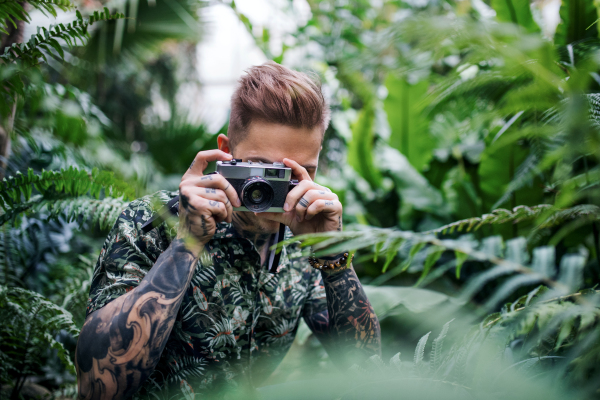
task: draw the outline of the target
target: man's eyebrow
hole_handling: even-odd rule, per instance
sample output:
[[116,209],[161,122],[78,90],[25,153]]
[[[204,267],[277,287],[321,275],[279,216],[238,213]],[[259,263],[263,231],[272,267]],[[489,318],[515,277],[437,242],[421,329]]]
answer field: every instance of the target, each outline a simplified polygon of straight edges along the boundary
[[[272,161],[262,157],[248,157],[248,161],[249,160],[256,162],[260,161],[261,162],[271,164],[274,162]],[[307,170],[313,170],[317,168],[317,167],[318,166],[310,164],[312,165],[301,165]]]

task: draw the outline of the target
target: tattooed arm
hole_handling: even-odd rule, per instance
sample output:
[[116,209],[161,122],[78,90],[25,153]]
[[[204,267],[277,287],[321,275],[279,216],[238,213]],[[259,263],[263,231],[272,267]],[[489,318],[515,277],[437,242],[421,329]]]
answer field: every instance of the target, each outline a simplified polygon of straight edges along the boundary
[[310,315],[305,318],[306,323],[324,346],[336,364],[345,369],[358,361],[361,361],[373,355],[381,355],[381,348],[380,327],[379,322],[356,274],[355,270],[351,267],[332,270],[325,270],[321,272],[327,300],[327,310]]
[[[213,236],[218,222],[231,219],[232,204],[239,205],[237,194],[221,176],[201,176],[209,161],[230,159],[231,156],[217,150],[198,153],[188,172],[183,176],[180,188],[179,226],[177,237],[159,257],[139,285],[88,316],[81,330],[76,351],[76,366],[78,377],[78,399],[121,399],[133,395],[156,367],[172,329],[186,289],[191,281],[199,253]],[[127,239],[122,239],[117,248],[126,246]],[[120,218],[115,227],[118,231],[122,222]],[[127,262],[135,265],[135,260],[128,258]]]
[[118,298],[88,316],[79,337],[76,353],[76,363],[78,378],[78,399],[118,399],[128,397],[135,393],[142,383],[152,372],[157,364],[173,325],[186,288],[191,278],[197,257],[185,247],[182,240],[175,240],[159,258],[153,267],[137,288]]

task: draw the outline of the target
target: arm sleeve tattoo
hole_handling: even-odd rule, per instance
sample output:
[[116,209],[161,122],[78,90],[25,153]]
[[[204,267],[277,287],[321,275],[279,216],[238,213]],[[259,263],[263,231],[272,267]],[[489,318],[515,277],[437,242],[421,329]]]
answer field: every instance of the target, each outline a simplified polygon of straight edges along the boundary
[[327,301],[327,309],[310,315],[305,318],[306,323],[330,354],[334,362],[344,369],[373,355],[381,355],[381,336],[379,322],[357,276],[352,267],[347,269],[322,272]]
[[150,271],[135,289],[117,298],[87,317],[80,334],[76,351],[76,365],[78,377],[78,399],[119,399],[128,397],[135,393],[146,378],[151,374],[159,360],[172,328],[186,288],[191,280],[197,258],[186,249],[182,241],[174,240],[169,247],[160,256]]

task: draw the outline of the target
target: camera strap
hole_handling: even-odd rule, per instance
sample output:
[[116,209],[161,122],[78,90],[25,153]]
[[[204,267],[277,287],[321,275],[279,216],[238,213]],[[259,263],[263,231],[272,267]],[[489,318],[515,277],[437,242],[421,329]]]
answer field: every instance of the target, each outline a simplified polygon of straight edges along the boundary
[[[278,268],[281,255],[281,251],[277,252],[275,247],[270,253],[269,256],[268,268],[268,272],[273,274],[277,272],[277,268]],[[280,223],[279,229],[277,233],[273,237],[270,248],[272,246],[276,246],[283,241],[285,234],[285,230],[286,226],[284,224]]]

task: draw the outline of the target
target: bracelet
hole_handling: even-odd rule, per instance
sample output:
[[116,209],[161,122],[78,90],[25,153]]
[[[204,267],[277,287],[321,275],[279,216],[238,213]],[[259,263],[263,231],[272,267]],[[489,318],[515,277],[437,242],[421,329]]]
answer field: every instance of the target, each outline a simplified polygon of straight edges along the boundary
[[348,262],[349,254],[350,253],[346,252],[340,258],[333,262],[320,264],[315,256],[310,256],[308,258],[309,264],[314,268],[319,270],[328,269],[333,269],[337,268],[341,266],[345,266],[346,264],[351,262],[354,255],[351,256]]

